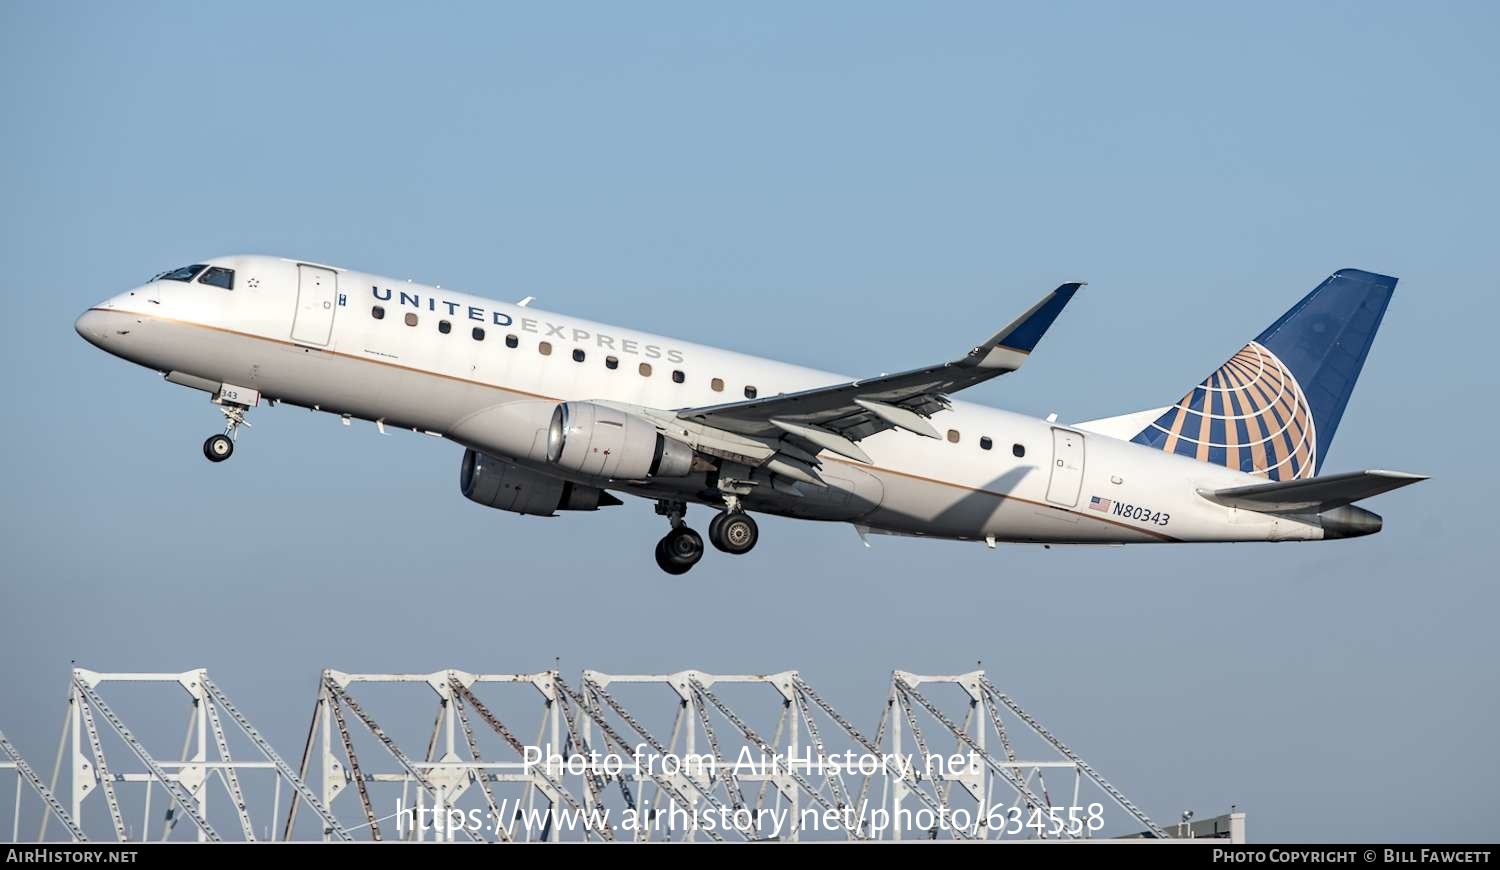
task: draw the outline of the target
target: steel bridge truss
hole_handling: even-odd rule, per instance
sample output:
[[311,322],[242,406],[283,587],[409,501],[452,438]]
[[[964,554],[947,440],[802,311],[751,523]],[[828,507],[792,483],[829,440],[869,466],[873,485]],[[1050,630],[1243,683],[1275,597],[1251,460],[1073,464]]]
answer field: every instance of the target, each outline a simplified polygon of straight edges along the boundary
[[[908,796],[919,797],[930,810],[935,802],[947,815],[951,834],[976,839],[1027,838],[1088,839],[1103,831],[1106,820],[1122,812],[1129,823],[1140,826],[1150,838],[1166,839],[1167,834],[1091,766],[990,681],[982,670],[955,675],[927,676],[895,671],[879,731],[891,733],[889,748],[894,756],[932,760],[916,784],[899,777],[892,784],[892,815],[896,815]],[[936,692],[957,695],[963,718],[953,715],[953,699],[935,700]],[[922,835],[940,837],[940,825],[931,824]],[[1037,755],[1027,759],[1018,754],[1018,744]],[[891,835],[898,840],[907,828],[894,825]]]
[[[302,771],[305,775],[318,739],[323,800],[330,806],[352,785],[358,800],[368,838],[523,840],[745,840],[953,838],[1090,838],[1100,833],[1088,819],[1122,818],[1152,837],[1167,834],[1086,762],[978,671],[948,677],[895,672],[876,732],[866,735],[793,670],[774,674],[724,675],[692,670],[668,674],[615,674],[587,669],[574,689],[556,672],[492,675],[446,670],[423,675],[323,673]],[[409,755],[352,695],[357,684],[423,684],[437,702],[422,755]],[[518,719],[533,727],[529,745],[478,696],[499,684],[528,685],[538,706]],[[400,785],[399,802],[372,796],[377,783]],[[937,693],[956,689],[962,708],[954,711],[934,699]],[[1022,735],[1041,755],[1021,758],[1014,735]],[[430,820],[440,817],[469,820],[446,828]],[[357,747],[357,737],[374,744],[374,752]],[[286,834],[296,820],[295,798]],[[499,752],[483,750],[487,738]]]
[[[29,785],[32,793],[41,800],[44,808],[44,820],[55,818],[66,829],[73,842],[85,842],[89,839],[54,794],[8,740],[0,731],[0,770],[12,770],[15,774],[15,787],[10,842],[21,842],[21,829],[24,801],[23,783]],[[39,837],[45,833],[45,826]]]
[[[87,839],[85,810],[103,803],[113,839],[123,842],[180,839],[191,836],[202,842],[217,842],[227,838],[250,841],[275,839],[275,824],[284,793],[312,800],[329,836],[342,840],[350,837],[262,735],[202,669],[173,673],[104,673],[75,667],[70,675],[67,707],[50,784],[45,784],[7,743],[0,748],[47,806],[36,839],[46,840],[49,822],[58,821],[73,841]],[[188,701],[186,734],[175,757],[152,752],[104,695],[152,685],[180,688]],[[65,763],[70,778],[66,806],[54,794]],[[163,711],[153,703],[150,718],[159,722]],[[265,803],[264,815],[257,820],[251,808]],[[19,804],[14,826],[19,834]],[[210,795],[217,793],[212,815]]]
[[[425,674],[354,674],[328,669],[322,673],[300,770],[305,776],[315,755],[323,800],[329,807],[349,805],[350,799],[338,800],[348,790],[355,793],[361,819],[349,829],[371,840],[471,840],[501,842],[562,839],[566,834],[558,818],[565,807],[575,818],[585,810],[556,764],[545,763],[545,757],[560,754],[565,737],[565,706],[559,702],[563,684],[554,670],[528,674],[477,674],[451,669]],[[424,687],[435,704],[424,752],[413,756],[400,746],[394,734],[416,733],[409,729],[388,731],[358,697],[379,687],[403,690],[403,712],[421,708],[409,697],[412,688]],[[519,715],[535,725],[526,743],[495,711],[497,692],[525,687],[533,709]],[[289,838],[295,830],[301,804],[294,798],[283,831]],[[608,829],[581,830],[589,839],[610,839]],[[510,720],[517,698],[509,697],[502,708]]]
[[[79,668],[71,673],[67,711],[50,784],[43,781],[0,734],[0,768],[16,771],[14,839],[19,839],[24,782],[44,806],[38,840],[52,830],[77,841],[109,832],[115,839],[279,840],[674,841],[966,839],[1076,839],[1126,835],[1172,837],[980,671],[936,676],[894,671],[875,731],[864,732],[796,672],[731,675],[690,670],[667,674],[614,674],[585,669],[575,687],[555,671],[487,675],[451,669],[419,674],[321,672],[299,767],[290,767],[202,669],[173,674],[101,673]],[[187,696],[187,733],[176,756],[153,755],[105,697],[148,682],[173,686]],[[64,766],[71,780],[61,799],[53,795]]]

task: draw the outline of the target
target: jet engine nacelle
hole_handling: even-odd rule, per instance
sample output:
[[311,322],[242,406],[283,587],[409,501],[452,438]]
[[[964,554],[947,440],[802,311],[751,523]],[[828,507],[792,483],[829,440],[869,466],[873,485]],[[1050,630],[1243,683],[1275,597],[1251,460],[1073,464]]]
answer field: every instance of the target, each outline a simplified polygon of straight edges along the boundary
[[572,472],[602,479],[640,480],[652,477],[682,477],[691,471],[694,452],[687,444],[661,434],[652,423],[640,417],[603,405],[587,402],[564,402],[554,410],[548,431],[547,446],[548,461]]
[[462,461],[460,481],[461,493],[470,500],[488,507],[524,514],[550,516],[557,511],[591,511],[603,506],[620,505],[622,501],[599,488],[577,484],[519,466],[467,448]]

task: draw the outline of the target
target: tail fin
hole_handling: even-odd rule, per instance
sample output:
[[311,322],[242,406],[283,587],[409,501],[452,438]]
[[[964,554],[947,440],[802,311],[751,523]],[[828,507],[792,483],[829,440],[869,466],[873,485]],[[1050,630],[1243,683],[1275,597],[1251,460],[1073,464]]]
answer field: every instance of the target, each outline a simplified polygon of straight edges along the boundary
[[1131,440],[1138,443],[1281,481],[1313,477],[1320,469],[1398,279],[1353,269],[1343,269],[1333,274]]

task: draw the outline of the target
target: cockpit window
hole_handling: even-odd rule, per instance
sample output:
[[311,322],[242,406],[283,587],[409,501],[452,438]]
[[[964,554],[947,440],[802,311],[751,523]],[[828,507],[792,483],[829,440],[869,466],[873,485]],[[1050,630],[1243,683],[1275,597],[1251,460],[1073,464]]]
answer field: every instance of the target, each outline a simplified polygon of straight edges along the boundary
[[199,279],[200,283],[217,287],[227,290],[232,290],[234,285],[234,270],[221,267],[211,267],[206,270]]
[[166,280],[185,282],[190,282],[201,272],[206,268],[206,264],[195,264],[160,273],[152,279],[153,281]]

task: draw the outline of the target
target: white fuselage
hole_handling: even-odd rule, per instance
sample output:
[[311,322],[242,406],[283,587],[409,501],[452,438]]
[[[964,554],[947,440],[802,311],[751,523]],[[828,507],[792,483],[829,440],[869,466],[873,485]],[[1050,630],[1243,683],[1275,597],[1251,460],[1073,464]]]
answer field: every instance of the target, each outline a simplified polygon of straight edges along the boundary
[[[236,270],[233,290],[169,280],[154,281],[105,301],[80,317],[77,328],[92,344],[204,390],[226,383],[259,391],[263,397],[450,438],[490,453],[529,438],[475,436],[467,422],[516,402],[598,401],[656,409],[702,407],[745,400],[747,386],[762,397],[845,382],[847,377],[443,289],[342,269],[316,267],[335,286],[315,292],[305,287],[310,263],[247,255],[206,261]],[[1199,496],[1198,490],[1261,483],[1261,478],[1090,432],[994,408],[957,401],[931,418],[942,439],[924,438],[896,428],[862,440],[869,464],[822,453],[824,488],[804,487],[801,497],[768,490],[744,499],[748,510],[853,523],[876,530],[953,539],[1069,543],[1306,540],[1325,536],[1316,518],[1288,518],[1224,507]],[[677,481],[579,481],[637,495],[713,503],[716,496],[701,475]],[[545,471],[526,450],[511,450],[507,458]]]

